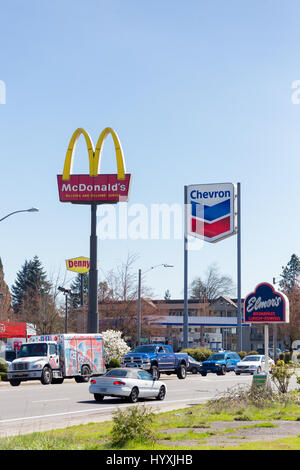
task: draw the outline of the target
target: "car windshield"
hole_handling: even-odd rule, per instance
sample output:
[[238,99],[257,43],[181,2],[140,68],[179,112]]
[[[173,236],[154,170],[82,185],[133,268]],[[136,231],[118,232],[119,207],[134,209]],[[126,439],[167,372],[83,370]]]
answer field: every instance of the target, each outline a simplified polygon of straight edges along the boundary
[[134,353],[154,353],[157,347],[149,345],[145,345],[143,346],[139,346],[132,351]]
[[249,361],[253,362],[260,361],[260,357],[258,356],[246,356],[242,361],[248,362]]
[[45,343],[32,343],[28,344],[23,344],[20,349],[18,354],[18,358],[25,357],[43,356],[47,356],[47,344]]
[[209,361],[214,360],[222,360],[226,357],[225,356],[224,354],[215,354],[211,355],[208,359]]

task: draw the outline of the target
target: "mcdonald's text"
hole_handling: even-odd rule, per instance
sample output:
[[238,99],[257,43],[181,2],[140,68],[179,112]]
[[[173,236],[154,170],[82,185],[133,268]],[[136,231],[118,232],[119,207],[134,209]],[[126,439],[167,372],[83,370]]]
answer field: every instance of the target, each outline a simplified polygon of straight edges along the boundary
[[120,201],[128,201],[131,177],[131,174],[126,174],[124,179],[120,180],[117,174],[104,174],[102,175],[93,176],[87,175],[70,175],[69,180],[64,180],[62,175],[57,176],[59,192],[59,197],[61,202],[69,202],[82,204],[87,203],[96,203],[100,204],[109,203],[116,203]]

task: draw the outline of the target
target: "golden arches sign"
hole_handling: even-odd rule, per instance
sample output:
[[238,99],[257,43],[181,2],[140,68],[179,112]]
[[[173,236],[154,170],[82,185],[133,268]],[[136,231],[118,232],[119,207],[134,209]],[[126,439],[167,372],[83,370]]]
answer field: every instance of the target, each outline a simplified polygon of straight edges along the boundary
[[[89,134],[82,128],[76,129],[70,140],[65,159],[63,174],[57,176],[58,180],[59,194],[61,202],[84,203],[114,203],[128,200],[131,175],[126,173],[125,161],[121,144],[117,134],[112,128],[108,127],[101,132],[95,148]],[[106,175],[101,174],[101,161],[103,146],[106,139],[109,134],[112,136],[115,148],[117,167],[117,174]],[[74,157],[78,140],[81,135],[84,136],[88,152],[89,162],[89,175],[73,175],[72,172]]]

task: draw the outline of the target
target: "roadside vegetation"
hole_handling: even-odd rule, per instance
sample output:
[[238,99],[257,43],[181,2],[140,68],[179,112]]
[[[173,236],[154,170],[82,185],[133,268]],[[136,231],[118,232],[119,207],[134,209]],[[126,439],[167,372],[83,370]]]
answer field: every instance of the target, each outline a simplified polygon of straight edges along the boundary
[[[197,405],[174,411],[162,413],[142,403],[115,412],[112,421],[75,426],[64,429],[0,439],[0,450],[124,450],[170,450],[179,449],[183,450],[196,449],[208,450],[215,449],[257,449],[287,449],[300,450],[300,435],[277,439],[275,434],[280,422],[300,422],[300,390],[288,391],[289,380],[291,376],[291,367],[282,361],[273,368],[271,381],[277,387],[271,387],[269,382],[265,387],[251,385],[233,387],[226,392],[202,405]],[[245,436],[245,430],[252,431],[254,430],[268,430],[267,438],[253,442]],[[226,447],[223,442],[224,438],[228,438]]]

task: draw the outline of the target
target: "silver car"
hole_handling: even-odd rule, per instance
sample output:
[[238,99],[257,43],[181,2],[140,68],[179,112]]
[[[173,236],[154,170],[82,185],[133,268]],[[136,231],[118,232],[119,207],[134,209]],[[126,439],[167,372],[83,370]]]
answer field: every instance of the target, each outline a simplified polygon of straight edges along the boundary
[[162,401],[165,397],[167,389],[165,383],[158,380],[154,380],[152,375],[146,371],[134,368],[116,368],[109,371],[103,376],[93,377],[90,381],[89,392],[93,394],[96,401],[99,402],[103,401],[105,396],[120,397],[126,398],[133,403],[137,402],[139,398],[155,398]]
[[[265,356],[263,355],[247,355],[249,356],[245,356],[243,360],[237,363],[235,370],[235,375],[240,375],[241,373],[258,374],[266,369],[265,368]],[[270,368],[272,363],[274,365],[274,361],[270,358],[268,358],[268,364]]]

